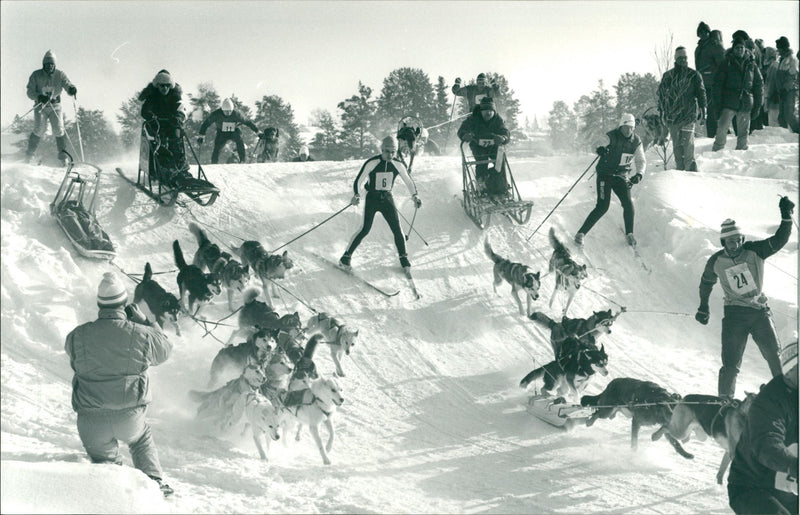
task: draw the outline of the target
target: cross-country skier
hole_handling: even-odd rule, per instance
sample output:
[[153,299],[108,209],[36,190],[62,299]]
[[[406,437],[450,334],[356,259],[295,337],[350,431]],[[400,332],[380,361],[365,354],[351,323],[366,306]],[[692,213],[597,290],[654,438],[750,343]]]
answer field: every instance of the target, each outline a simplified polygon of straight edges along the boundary
[[239,111],[235,110],[233,102],[229,97],[223,100],[220,108],[213,111],[201,124],[197,141],[198,145],[202,145],[207,130],[213,123],[216,127],[216,134],[211,159],[211,164],[217,164],[220,151],[228,141],[233,140],[236,145],[238,157],[240,162],[245,162],[245,149],[239,125],[245,125],[257,134],[259,130],[253,122],[245,118]]
[[451,90],[454,95],[464,97],[467,102],[468,111],[472,112],[477,104],[478,105],[484,97],[496,97],[499,93],[499,88],[497,84],[492,82],[487,82],[486,74],[481,73],[477,76],[475,84],[462,86],[460,77],[455,79],[455,83]]
[[400,226],[398,214],[391,191],[395,180],[398,175],[403,179],[411,195],[416,208],[420,208],[422,204],[415,185],[408,174],[405,165],[397,158],[398,142],[393,136],[388,136],[383,139],[381,147],[381,154],[370,158],[363,164],[360,171],[353,184],[354,195],[351,201],[351,205],[358,205],[360,201],[359,191],[363,188],[366,192],[363,224],[361,228],[353,237],[347,249],[341,257],[339,262],[342,267],[349,270],[352,256],[364,237],[369,233],[376,213],[380,212],[392,230],[401,265],[406,272],[410,271],[410,266],[405,245],[405,239]]

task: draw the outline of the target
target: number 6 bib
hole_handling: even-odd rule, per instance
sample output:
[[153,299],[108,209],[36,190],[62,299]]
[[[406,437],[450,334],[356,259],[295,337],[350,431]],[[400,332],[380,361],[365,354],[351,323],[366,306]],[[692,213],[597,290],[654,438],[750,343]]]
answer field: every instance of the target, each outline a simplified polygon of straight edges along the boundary
[[393,173],[389,172],[376,172],[375,175],[375,182],[374,189],[381,191],[391,191],[392,185]]

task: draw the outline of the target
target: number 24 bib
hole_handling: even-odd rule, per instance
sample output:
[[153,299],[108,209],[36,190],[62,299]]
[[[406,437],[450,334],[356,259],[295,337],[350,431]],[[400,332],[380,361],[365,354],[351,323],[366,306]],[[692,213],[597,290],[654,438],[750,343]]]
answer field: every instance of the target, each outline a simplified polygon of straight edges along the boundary
[[746,263],[741,263],[727,269],[725,271],[726,278],[730,288],[738,294],[742,295],[756,291],[756,283],[750,270]]

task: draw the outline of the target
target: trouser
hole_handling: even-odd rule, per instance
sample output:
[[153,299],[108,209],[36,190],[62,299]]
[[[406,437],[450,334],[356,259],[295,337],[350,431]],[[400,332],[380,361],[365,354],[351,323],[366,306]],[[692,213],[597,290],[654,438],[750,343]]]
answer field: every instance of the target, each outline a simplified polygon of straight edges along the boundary
[[157,170],[158,176],[159,177],[169,182],[178,174],[179,175],[189,171],[189,166],[186,159],[184,144],[182,135],[175,132],[181,130],[174,127],[166,126],[162,125],[159,135],[161,143],[158,152],[154,152],[154,147],[150,146],[150,170]]
[[145,419],[147,409],[145,405],[123,410],[107,410],[95,412],[78,412],[77,425],[79,436],[88,455],[94,463],[110,463],[121,464],[122,460],[119,453],[119,442],[121,441],[129,447],[134,467],[140,470],[150,477],[162,479],[163,474],[155,444],[152,438],[150,428]]
[[390,228],[394,236],[394,242],[403,266],[407,266],[407,253],[405,245],[405,239],[400,225],[397,210],[391,192],[387,191],[369,191],[366,196],[365,203],[363,224],[361,229],[352,237],[350,244],[345,252],[345,256],[351,256],[355,251],[365,236],[370,232],[376,213],[380,212],[383,216]]
[[694,140],[695,122],[680,124],[670,124],[669,127],[670,136],[673,142],[673,152],[677,170],[697,171],[694,155]]
[[625,228],[625,233],[629,234],[633,233],[634,225],[634,208],[631,197],[628,182],[624,177],[616,175],[608,175],[602,176],[597,174],[597,199],[595,208],[589,214],[578,232],[587,234],[595,224],[607,211],[610,205],[610,195],[613,190],[621,204],[623,209],[623,217]]
[[779,127],[779,104],[768,104],[767,114],[768,118],[768,125],[774,127]]
[[221,150],[228,141],[232,140],[235,142],[238,156],[241,163],[245,163],[245,149],[243,140],[240,132],[234,132],[230,133],[218,133],[215,139],[211,159],[211,164],[217,164],[218,162],[219,154]]
[[713,87],[713,73],[704,73],[702,76],[707,94],[707,104],[706,121],[705,121],[707,137],[711,138],[715,137],[716,129],[717,129],[718,107],[711,94]]
[[717,121],[717,129],[715,139],[712,148],[713,152],[725,148],[727,137],[727,132],[731,125],[734,115],[736,118],[736,127],[737,139],[736,150],[746,150],[748,147],[748,135],[750,123],[750,111],[740,111],[738,112],[728,108],[723,108]]
[[773,377],[782,373],[779,356],[779,346],[770,308],[760,309],[738,306],[725,306],[722,324],[722,340],[721,356],[722,366],[719,371],[718,382],[718,396],[734,397],[736,381],[749,335],[751,335],[768,365]]
[[798,118],[795,109],[795,99],[797,95],[797,90],[784,90],[779,92],[779,117],[782,118],[781,122],[781,126],[786,128],[787,127],[793,132],[798,133]]
[[748,514],[793,515],[798,513],[798,496],[791,493],[769,488],[761,488],[728,484],[729,505],[737,515]]
[[62,115],[61,103],[51,103],[34,109],[34,126],[32,133],[40,138],[45,135],[47,128],[47,122],[49,121],[52,131],[54,137],[63,137],[65,133]]

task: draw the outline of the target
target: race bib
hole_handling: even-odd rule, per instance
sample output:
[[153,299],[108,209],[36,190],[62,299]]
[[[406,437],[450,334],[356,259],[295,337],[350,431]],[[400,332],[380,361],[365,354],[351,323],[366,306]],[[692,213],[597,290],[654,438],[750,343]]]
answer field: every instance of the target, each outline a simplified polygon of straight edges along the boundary
[[488,95],[484,94],[477,94],[475,97],[475,101],[476,105],[479,105],[481,100]]
[[222,126],[221,131],[224,132],[231,132],[235,131],[236,127],[236,123],[234,122],[222,122]]
[[756,291],[756,283],[750,270],[746,263],[741,263],[727,269],[725,271],[726,278],[729,286],[733,291],[740,295],[751,293]]
[[626,153],[622,153],[621,156],[619,166],[627,169],[630,168],[632,160],[633,160],[633,154]]
[[375,180],[374,189],[380,191],[391,191],[392,187],[393,173],[389,172],[377,172],[375,175]]

